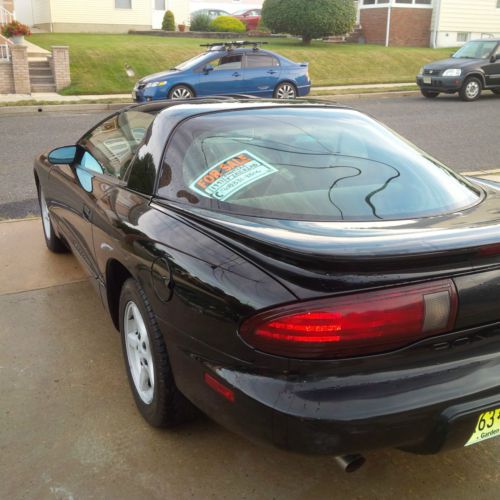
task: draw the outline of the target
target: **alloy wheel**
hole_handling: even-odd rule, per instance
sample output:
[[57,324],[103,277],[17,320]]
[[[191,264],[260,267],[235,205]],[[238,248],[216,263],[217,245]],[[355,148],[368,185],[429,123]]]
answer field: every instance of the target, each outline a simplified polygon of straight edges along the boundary
[[276,97],[279,99],[294,99],[296,95],[295,89],[292,85],[288,84],[282,84],[278,89],[276,93]]
[[148,332],[145,323],[138,307],[133,301],[129,301],[126,306],[124,314],[124,331],[127,357],[130,370],[136,391],[143,402],[147,404],[151,403],[153,399],[155,378],[154,373],[154,365]]
[[50,241],[51,235],[51,225],[49,212],[45,197],[42,190],[40,193],[40,205],[42,217],[42,223],[46,238]]
[[180,88],[176,88],[172,91],[171,98],[172,99],[189,99],[193,97],[192,93],[188,88],[184,87],[178,87]]

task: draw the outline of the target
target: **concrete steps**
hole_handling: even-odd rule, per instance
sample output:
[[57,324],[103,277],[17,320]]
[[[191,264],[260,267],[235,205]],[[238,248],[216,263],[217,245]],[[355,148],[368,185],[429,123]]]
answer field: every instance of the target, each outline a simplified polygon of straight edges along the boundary
[[363,31],[361,25],[356,25],[352,32],[344,35],[323,37],[323,41],[329,43],[360,43],[363,38]]
[[56,91],[56,87],[49,59],[47,58],[38,58],[34,59],[29,59],[29,72],[31,84],[31,92],[37,93],[54,92]]

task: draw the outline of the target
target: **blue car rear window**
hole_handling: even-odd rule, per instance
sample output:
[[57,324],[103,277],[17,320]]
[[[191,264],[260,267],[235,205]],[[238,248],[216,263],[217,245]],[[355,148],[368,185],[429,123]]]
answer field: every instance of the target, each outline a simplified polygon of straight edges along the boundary
[[233,213],[295,219],[326,220],[386,220],[432,216],[459,210],[477,203],[482,196],[467,180],[454,173],[376,121],[356,111],[330,108],[291,107],[222,112],[197,116],[181,124],[174,133],[167,152],[158,191],[159,196],[175,201]]

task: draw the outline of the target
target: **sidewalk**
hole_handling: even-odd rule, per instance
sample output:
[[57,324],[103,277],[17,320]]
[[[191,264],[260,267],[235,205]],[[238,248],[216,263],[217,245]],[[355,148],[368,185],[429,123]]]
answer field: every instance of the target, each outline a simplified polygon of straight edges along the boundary
[[[91,95],[74,95],[68,96],[55,93],[35,93],[31,94],[0,94],[0,105],[7,103],[13,103],[25,101],[62,102],[62,103],[71,102],[78,103],[84,101],[101,101],[105,102],[111,100],[127,100],[131,101],[131,93],[123,94]],[[367,84],[359,85],[324,86],[316,87],[312,87],[312,91],[331,91],[334,93],[338,91],[352,90],[354,94],[356,90],[377,89],[391,89],[396,90],[416,84],[413,82],[408,83]]]

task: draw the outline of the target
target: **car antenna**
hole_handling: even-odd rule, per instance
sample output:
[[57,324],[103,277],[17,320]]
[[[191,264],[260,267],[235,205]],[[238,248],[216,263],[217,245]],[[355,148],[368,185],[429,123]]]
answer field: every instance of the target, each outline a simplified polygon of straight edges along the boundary
[[212,51],[224,49],[229,51],[235,49],[235,48],[251,46],[253,47],[253,50],[257,51],[261,45],[265,45],[269,42],[245,41],[230,41],[226,42],[218,42],[199,45],[202,47],[206,47],[210,50],[207,51]]

